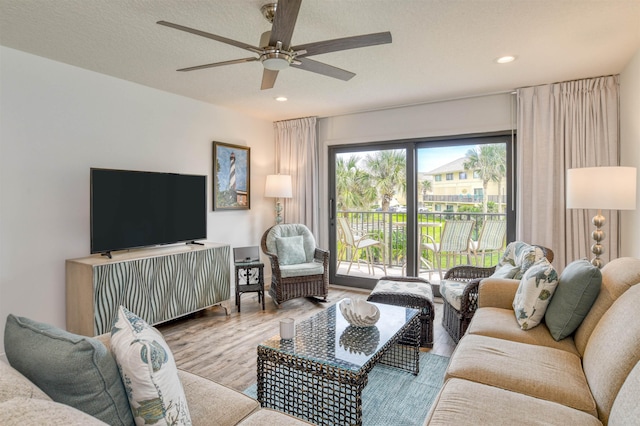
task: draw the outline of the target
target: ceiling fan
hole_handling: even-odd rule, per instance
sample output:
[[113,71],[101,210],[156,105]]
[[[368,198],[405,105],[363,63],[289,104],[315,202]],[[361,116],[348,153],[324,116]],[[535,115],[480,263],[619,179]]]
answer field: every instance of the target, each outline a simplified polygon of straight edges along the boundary
[[302,0],[279,0],[279,2],[266,4],[261,8],[263,14],[272,24],[271,30],[262,34],[259,47],[206,32],[165,21],[157,21],[158,24],[204,37],[247,50],[259,56],[213,63],[178,69],[177,71],[191,71],[246,62],[260,61],[264,67],[261,90],[273,88],[279,71],[291,66],[300,69],[347,81],[354,77],[354,73],[320,62],[307,58],[310,56],[332,52],[389,43],[392,41],[390,32],[383,32],[335,39],[292,46],[291,39]]

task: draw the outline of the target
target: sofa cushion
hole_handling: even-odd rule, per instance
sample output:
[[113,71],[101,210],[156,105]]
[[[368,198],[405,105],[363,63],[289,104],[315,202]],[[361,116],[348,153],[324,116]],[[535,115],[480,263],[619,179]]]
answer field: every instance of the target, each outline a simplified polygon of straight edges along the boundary
[[547,307],[558,283],[558,277],[556,271],[545,257],[532,265],[524,274],[521,280],[513,302],[513,306],[516,318],[522,329],[525,330],[532,328],[539,324],[544,316]]
[[449,379],[445,383],[434,403],[425,424],[446,426],[471,424],[478,425],[566,425],[598,426],[602,424],[596,417],[560,404],[494,387],[461,379]]
[[558,349],[526,344],[478,335],[465,335],[460,341],[451,358],[444,378],[459,378],[498,387],[537,398],[559,403],[596,416],[596,404],[592,396],[583,371],[581,360],[578,356]]
[[252,414],[247,418],[238,424],[238,426],[262,426],[266,425],[289,426],[313,425],[314,424],[292,416],[282,412],[264,408]]
[[276,244],[279,263],[282,265],[291,265],[304,263],[306,259],[306,255],[305,255],[302,236],[294,236],[290,237],[276,237]]
[[640,260],[632,257],[613,259],[601,269],[602,277],[602,286],[599,294],[591,309],[574,334],[574,339],[576,346],[581,354],[584,354],[585,349],[590,338],[591,334],[604,314],[616,299],[630,288],[640,282]]
[[0,403],[0,425],[7,426],[42,425],[55,426],[103,426],[107,424],[85,413],[70,406],[48,400],[43,400],[28,398],[17,397]]
[[617,299],[602,317],[592,333],[584,353],[582,361],[585,375],[588,381],[598,409],[600,419],[605,423],[608,417],[615,398],[628,375],[640,360],[640,318],[637,314],[640,300],[640,285],[634,285]]
[[467,330],[467,334],[473,334],[480,335],[518,342],[561,349],[579,356],[578,352],[571,336],[560,341],[556,341],[550,334],[548,329],[543,322],[536,327],[528,330],[522,330],[514,317],[513,309],[507,309],[484,307],[476,311]]
[[600,269],[593,265],[588,261],[583,259],[572,262],[564,269],[559,278],[558,285],[545,313],[545,322],[551,334],[555,340],[561,340],[572,334],[581,323],[591,308],[600,291],[602,276]]
[[11,365],[42,390],[54,400],[76,408],[112,425],[131,425],[133,420],[122,381],[120,379],[116,364],[111,354],[102,343],[95,339],[70,333],[53,326],[31,320],[27,318],[8,315],[6,323],[4,340],[6,355]]
[[111,347],[116,359],[126,389],[130,407],[137,425],[151,424],[160,425],[192,425],[183,388],[180,382],[174,359],[170,349],[159,332],[133,313],[120,305],[112,328]]
[[34,384],[7,363],[0,361],[0,402],[6,401],[15,397],[42,399],[45,400],[50,400],[52,399],[48,396]]
[[261,407],[258,401],[242,393],[202,377],[182,370],[178,370],[178,375],[189,403],[189,409],[193,425],[205,425],[214,423],[220,425],[234,425]]
[[640,395],[640,361],[636,365],[626,378],[621,388],[616,397],[611,410],[608,424],[612,426],[622,426],[632,424],[640,419],[640,404],[638,404],[638,395]]

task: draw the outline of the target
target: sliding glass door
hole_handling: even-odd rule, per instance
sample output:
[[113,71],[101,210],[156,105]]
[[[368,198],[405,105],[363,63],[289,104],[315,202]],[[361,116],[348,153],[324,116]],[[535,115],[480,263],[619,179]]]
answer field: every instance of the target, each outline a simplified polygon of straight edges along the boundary
[[[420,276],[437,283],[448,268],[456,265],[467,264],[490,266],[495,264],[506,242],[514,238],[515,212],[511,204],[513,143],[511,134],[441,140],[416,140],[370,145],[365,148],[361,145],[333,147],[329,150],[329,190],[331,209],[329,221],[331,260],[331,283],[371,289],[381,276]],[[450,238],[471,242],[463,248],[447,247]]]

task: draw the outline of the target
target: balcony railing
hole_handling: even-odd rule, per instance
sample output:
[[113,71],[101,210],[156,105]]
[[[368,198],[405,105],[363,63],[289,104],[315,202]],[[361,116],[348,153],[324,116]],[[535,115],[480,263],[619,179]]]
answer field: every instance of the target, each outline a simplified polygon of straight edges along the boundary
[[[480,204],[483,200],[483,196],[474,194],[475,195],[425,195],[421,198],[423,202],[457,203]],[[502,204],[506,203],[506,195],[488,195],[488,201],[498,204]]]
[[[407,230],[406,213],[394,212],[350,211],[339,211],[338,216],[346,218],[354,232],[361,235],[365,234],[370,238],[383,242],[384,250],[377,247],[372,247],[373,264],[379,266],[384,265],[388,268],[405,268],[407,251]],[[474,219],[475,223],[471,238],[477,241],[482,225],[487,220],[506,220],[505,213],[444,212],[418,213],[418,227],[420,234],[418,241],[427,242],[427,235],[437,242],[440,242],[440,234],[445,221],[450,220],[465,220]],[[421,250],[420,257],[422,261],[421,269],[427,265],[434,265],[433,253],[426,250]],[[338,238],[339,247],[336,253],[342,253],[341,262],[348,262],[352,253],[349,247],[342,250],[343,239]],[[485,266],[491,266],[497,264],[498,256],[496,255],[485,261]],[[363,259],[365,253],[360,253],[357,258]],[[467,263],[465,258],[461,263]]]

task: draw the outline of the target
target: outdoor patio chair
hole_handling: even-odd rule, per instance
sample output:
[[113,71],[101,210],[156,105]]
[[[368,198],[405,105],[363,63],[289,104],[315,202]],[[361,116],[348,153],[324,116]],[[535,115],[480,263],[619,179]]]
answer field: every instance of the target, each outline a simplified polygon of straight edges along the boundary
[[[471,240],[470,245],[470,249],[475,259],[476,266],[485,266],[485,255],[500,252],[504,246],[504,242],[506,234],[506,220],[486,220],[483,224],[477,241]],[[481,255],[481,263],[479,261]]]
[[471,235],[475,222],[472,218],[471,220],[446,220],[440,234],[440,241],[436,242],[434,238],[430,235],[424,235],[429,242],[421,244],[421,249],[429,250],[433,252],[435,266],[439,273],[440,279],[443,280],[442,269],[442,256],[446,255],[446,269],[450,268],[450,259],[454,267],[456,263],[456,256],[466,256],[468,264],[470,255],[469,247],[470,243]]
[[375,275],[374,269],[372,248],[377,246],[382,254],[382,268],[386,276],[386,265],[384,261],[384,244],[377,240],[371,238],[364,232],[358,232],[354,231],[345,217],[339,217],[338,221],[341,237],[342,247],[338,255],[338,268],[342,259],[350,250],[349,263],[347,271],[348,275],[354,261],[359,262],[358,254],[364,253],[368,269],[368,273]]
[[519,241],[509,243],[497,265],[490,267],[480,267],[468,265],[457,266],[448,270],[440,284],[440,292],[442,297],[443,307],[442,326],[456,343],[464,335],[477,308],[479,285],[482,279],[493,276],[495,277],[520,279],[528,267],[544,256],[552,263],[554,256],[553,250],[542,246],[532,245]]
[[282,302],[299,297],[319,297],[326,301],[328,293],[328,272],[329,252],[317,247],[315,239],[310,230],[303,224],[277,224],[266,230],[261,239],[261,249],[270,260],[272,275],[269,293],[278,308]]

